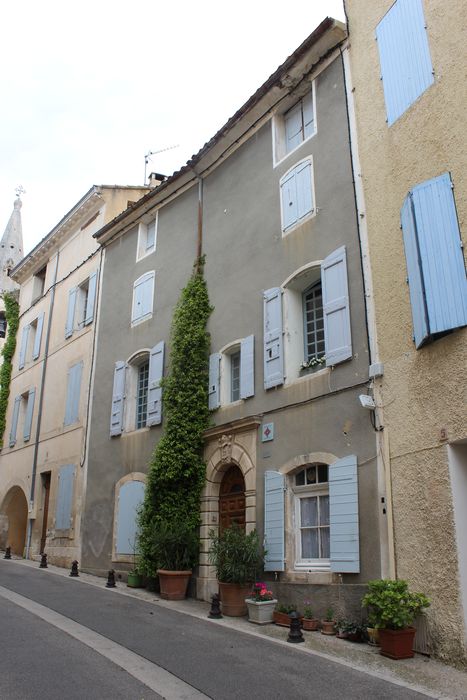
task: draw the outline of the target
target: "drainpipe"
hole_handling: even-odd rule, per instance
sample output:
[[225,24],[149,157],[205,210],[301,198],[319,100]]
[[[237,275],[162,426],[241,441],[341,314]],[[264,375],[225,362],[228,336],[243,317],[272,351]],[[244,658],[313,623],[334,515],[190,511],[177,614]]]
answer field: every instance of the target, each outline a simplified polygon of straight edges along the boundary
[[199,261],[202,255],[202,244],[203,222],[203,180],[200,176],[198,183],[198,225],[197,248],[197,260]]
[[[33,508],[38,456],[39,443],[43,405],[44,390],[46,374],[52,319],[55,295],[56,284],[58,272],[59,252],[57,251],[53,281],[51,287],[49,310],[49,314],[45,342],[44,358],[42,368],[40,389],[38,407],[38,413],[35,438],[32,468],[29,510],[31,512]],[[26,560],[29,556],[32,534],[32,528],[33,518],[29,518],[28,523],[26,553]]]

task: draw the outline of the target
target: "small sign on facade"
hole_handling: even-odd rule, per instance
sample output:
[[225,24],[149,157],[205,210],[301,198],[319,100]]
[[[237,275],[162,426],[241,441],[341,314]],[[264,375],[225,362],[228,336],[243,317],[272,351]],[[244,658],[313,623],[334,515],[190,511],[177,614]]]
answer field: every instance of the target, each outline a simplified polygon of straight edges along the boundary
[[261,438],[262,442],[265,442],[270,441],[274,439],[274,423],[270,422],[272,423],[267,423],[262,425],[262,429]]

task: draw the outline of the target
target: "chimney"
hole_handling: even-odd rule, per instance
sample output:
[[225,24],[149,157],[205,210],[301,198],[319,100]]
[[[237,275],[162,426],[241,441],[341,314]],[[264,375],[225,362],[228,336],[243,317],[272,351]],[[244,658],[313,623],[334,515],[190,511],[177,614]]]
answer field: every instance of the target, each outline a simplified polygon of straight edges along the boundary
[[167,178],[168,177],[164,175],[159,173],[153,172],[151,172],[149,176],[149,187],[154,188],[158,186],[164,182]]

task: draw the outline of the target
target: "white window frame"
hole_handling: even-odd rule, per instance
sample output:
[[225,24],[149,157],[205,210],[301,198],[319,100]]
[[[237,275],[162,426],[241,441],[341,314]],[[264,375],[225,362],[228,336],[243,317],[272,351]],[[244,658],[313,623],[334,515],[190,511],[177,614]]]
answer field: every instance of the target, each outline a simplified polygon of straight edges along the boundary
[[291,480],[291,491],[293,495],[293,511],[294,549],[294,570],[301,571],[330,571],[330,558],[324,558],[306,559],[301,556],[301,526],[300,499],[315,496],[329,496],[329,482],[313,485],[295,486],[295,475],[313,464],[304,465],[287,477]]
[[[313,157],[310,155],[294,163],[284,174],[280,179],[279,186],[281,225],[282,237],[285,237],[295,230],[305,222],[316,216],[317,209],[315,193],[314,178]],[[301,217],[296,219],[293,223],[286,227],[284,227],[284,213],[282,189],[290,173],[306,162],[310,164],[310,189],[312,202],[312,206],[311,210]]]
[[86,308],[89,289],[89,276],[77,286],[77,293],[75,305],[75,309],[73,325],[73,330],[75,329],[80,330],[85,327]]
[[[150,219],[147,223],[140,222],[138,228],[138,239],[137,244],[136,263],[149,255],[155,252],[157,247],[158,219],[158,210],[155,214],[154,218]],[[147,243],[149,226],[154,222],[154,228],[155,226],[154,235],[154,242],[152,246],[148,248]]]
[[232,401],[231,396],[232,390],[231,381],[232,373],[231,356],[239,352],[241,357],[241,343],[242,339],[238,339],[225,346],[220,350],[221,359],[220,366],[220,376],[219,380],[220,384],[220,406],[234,405],[242,403],[245,400],[240,398],[236,401]]
[[[133,288],[131,312],[131,328],[153,317],[154,302],[155,272],[155,271],[148,271],[135,280],[133,284]],[[139,317],[135,318],[135,305],[136,289],[138,285],[143,278],[147,278],[147,282],[151,282],[151,307],[149,311]]]
[[312,95],[313,111],[313,119],[314,129],[312,133],[301,141],[297,146],[288,152],[286,150],[286,142],[285,115],[288,113],[302,101],[305,95],[291,103],[283,112],[274,114],[272,121],[272,137],[273,159],[273,167],[276,167],[295,153],[306,143],[310,141],[317,133],[316,87],[316,79],[312,81],[310,91]]

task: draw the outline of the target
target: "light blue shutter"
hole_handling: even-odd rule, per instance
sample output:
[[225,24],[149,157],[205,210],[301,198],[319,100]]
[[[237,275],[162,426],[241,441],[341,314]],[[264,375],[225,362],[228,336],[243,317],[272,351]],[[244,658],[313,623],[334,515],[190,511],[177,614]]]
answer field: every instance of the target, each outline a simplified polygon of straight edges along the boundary
[[416,224],[430,335],[436,334],[467,325],[467,281],[460,233],[458,224],[451,179],[449,173],[445,173],[440,176],[420,184],[413,188],[412,193],[413,208]]
[[132,322],[137,321],[152,313],[154,289],[154,273],[151,272],[144,275],[135,282],[134,287]]
[[263,292],[264,330],[264,388],[268,389],[282,384],[284,380],[283,357],[283,339],[282,316],[282,293],[280,288],[272,288]]
[[23,437],[24,441],[28,441],[30,439],[32,423],[33,412],[34,408],[35,396],[35,389],[31,389],[29,392],[24,424],[23,433]]
[[297,222],[297,199],[295,175],[295,171],[293,170],[285,176],[280,185],[281,191],[282,213],[282,229],[285,231]]
[[209,387],[208,391],[209,401],[209,409],[214,410],[218,408],[220,404],[220,361],[221,357],[219,353],[214,353],[210,355],[209,362]]
[[155,219],[147,225],[146,246],[146,252],[150,251],[155,247],[156,237],[156,219]]
[[429,328],[422,271],[416,226],[413,211],[412,196],[409,194],[405,201],[401,210],[401,224],[403,233],[404,245],[408,276],[409,290],[411,304],[415,345],[417,349],[426,341],[429,336]]
[[22,330],[21,342],[20,349],[18,369],[21,369],[25,367],[27,349],[29,333],[30,329],[30,324],[24,326]]
[[33,349],[32,359],[34,360],[38,358],[40,354],[41,341],[43,328],[44,318],[44,312],[38,315],[37,321],[36,330]]
[[350,313],[346,259],[346,250],[344,245],[329,255],[321,264],[321,274],[324,322],[325,346],[326,366],[331,366],[346,360],[352,356]]
[[355,455],[349,455],[329,465],[330,534],[330,563],[331,571],[343,573],[359,573],[360,569],[359,552],[358,486],[357,469],[357,459]]
[[433,72],[421,0],[397,0],[379,23],[376,30],[388,124],[390,125],[399,118],[412,103],[434,82]]
[[265,471],[265,513],[264,518],[265,550],[266,548],[264,571],[285,571],[285,541],[284,502],[285,484],[284,477],[281,473],[273,471]]
[[88,325],[93,321],[95,301],[97,285],[97,278],[98,272],[94,271],[89,277],[88,286],[88,293],[86,303],[84,325]]
[[16,443],[16,438],[18,419],[20,406],[22,398],[21,396],[17,396],[15,399],[13,408],[12,417],[9,439],[9,447],[13,447]]
[[313,94],[311,90],[302,100],[303,110],[304,134],[305,138],[307,138],[313,134],[315,129],[314,126],[314,117],[313,98]]
[[137,481],[129,481],[122,485],[119,491],[118,499],[116,545],[116,554],[135,554],[137,550],[137,534],[138,530],[137,521],[137,515],[138,509],[144,498],[144,486],[143,482]]
[[285,114],[284,119],[286,143],[286,152],[288,153],[300,144],[303,140],[302,131],[302,109],[301,102],[300,102]]
[[74,322],[75,310],[77,294],[78,291],[76,287],[69,290],[68,303],[66,323],[65,330],[65,338],[69,338],[73,334]]
[[297,215],[298,221],[313,211],[312,186],[311,161],[305,161],[296,167],[295,172],[297,199]]
[[123,428],[123,420],[124,398],[126,364],[122,361],[117,361],[115,364],[112,400],[110,426],[110,435],[112,436],[121,435]]
[[240,398],[245,399],[254,396],[254,335],[251,335],[241,340],[240,365]]
[[71,528],[72,499],[73,493],[74,472],[75,466],[71,464],[60,467],[58,478],[58,491],[56,508],[55,525],[55,529],[65,530]]
[[78,421],[79,415],[79,406],[81,381],[83,362],[79,362],[71,367],[68,372],[68,379],[66,403],[65,412],[64,425],[69,425]]
[[146,426],[159,425],[162,421],[162,390],[160,383],[163,376],[164,356],[164,341],[161,341],[151,349],[150,354],[149,366],[148,387],[147,416]]

